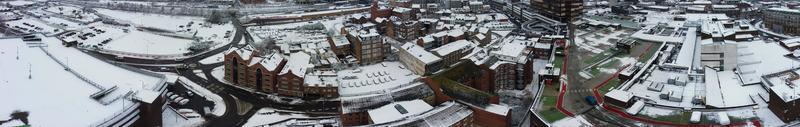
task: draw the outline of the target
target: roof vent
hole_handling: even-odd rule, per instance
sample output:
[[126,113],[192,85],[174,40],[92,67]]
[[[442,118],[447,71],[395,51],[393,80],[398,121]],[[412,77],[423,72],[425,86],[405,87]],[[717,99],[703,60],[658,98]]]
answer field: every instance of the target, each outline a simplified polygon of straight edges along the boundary
[[398,104],[397,103],[394,107],[399,113],[404,114],[408,113],[408,111],[402,106]]

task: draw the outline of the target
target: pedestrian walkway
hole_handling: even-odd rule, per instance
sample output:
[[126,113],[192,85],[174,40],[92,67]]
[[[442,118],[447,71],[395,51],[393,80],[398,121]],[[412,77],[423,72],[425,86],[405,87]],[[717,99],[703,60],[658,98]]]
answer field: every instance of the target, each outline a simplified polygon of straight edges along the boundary
[[[562,78],[560,78],[561,84],[561,90],[559,93],[559,94],[556,105],[557,109],[566,115],[571,117],[575,115],[571,112],[570,112],[563,107],[563,102],[565,94],[566,94],[567,88],[568,83],[565,81],[568,81],[564,78],[562,77],[566,77],[566,68],[568,64],[568,57],[564,57],[563,59],[564,59],[562,66],[561,72]],[[568,56],[570,46],[568,42],[564,49],[564,56]]]
[[214,93],[219,93],[225,90],[225,89],[222,85],[216,84],[211,84],[213,85],[209,85],[205,87],[210,91]]
[[592,89],[580,89],[576,90],[568,90],[567,93],[580,93],[591,92]]

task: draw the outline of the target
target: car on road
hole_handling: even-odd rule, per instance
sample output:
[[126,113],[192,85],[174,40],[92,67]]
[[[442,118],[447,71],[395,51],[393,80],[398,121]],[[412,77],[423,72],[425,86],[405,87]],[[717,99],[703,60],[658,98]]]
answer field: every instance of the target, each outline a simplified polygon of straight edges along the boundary
[[585,99],[589,105],[593,105],[591,106],[597,105],[597,101],[595,97],[593,96],[586,96]]

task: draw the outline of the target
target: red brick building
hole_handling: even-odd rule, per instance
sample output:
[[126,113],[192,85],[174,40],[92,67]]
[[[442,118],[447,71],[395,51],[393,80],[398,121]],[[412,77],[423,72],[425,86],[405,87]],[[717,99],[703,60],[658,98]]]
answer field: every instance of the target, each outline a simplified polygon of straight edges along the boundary
[[274,93],[277,86],[277,73],[282,69],[286,62],[286,60],[279,54],[275,53],[264,56],[257,56],[258,52],[248,45],[245,48],[230,50],[225,54],[225,79],[235,85],[267,93]]
[[319,82],[309,83],[305,81],[306,76],[314,66],[310,62],[310,56],[302,52],[292,54],[289,58],[284,58],[281,54],[275,53],[263,56],[258,56],[259,52],[255,50],[250,46],[238,49],[232,49],[225,52],[225,79],[234,85],[266,93],[277,93],[283,96],[304,97],[307,95],[315,95],[321,97],[338,97],[338,85],[331,82]]
[[304,87],[305,77],[307,73],[309,73],[310,69],[314,66],[310,64],[310,58],[311,58],[308,54],[301,52],[291,54],[289,59],[286,65],[278,75],[279,80],[277,90],[278,95],[288,96],[303,97],[304,95]]
[[474,106],[470,105],[470,107],[474,112],[475,124],[479,126],[490,127],[510,127],[511,125],[511,113],[510,108],[500,105],[492,104],[484,107]]

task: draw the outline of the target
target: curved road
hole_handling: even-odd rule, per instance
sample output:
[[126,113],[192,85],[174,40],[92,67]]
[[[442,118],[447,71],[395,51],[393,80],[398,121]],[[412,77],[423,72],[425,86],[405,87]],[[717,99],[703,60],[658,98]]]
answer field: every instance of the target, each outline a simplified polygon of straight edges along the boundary
[[105,58],[109,60],[113,60],[124,64],[141,65],[145,65],[150,64],[154,66],[162,66],[165,64],[176,64],[191,63],[195,63],[203,59],[225,51],[230,48],[237,45],[240,41],[244,38],[247,43],[250,43],[254,40],[250,37],[244,35],[248,35],[245,29],[237,19],[238,18],[231,18],[231,21],[235,29],[233,38],[230,43],[229,43],[224,46],[214,49],[210,51],[204,52],[198,55],[192,56],[181,61],[177,61],[172,59],[146,59],[125,57],[121,59],[116,59],[116,55],[102,54],[103,53],[91,52],[91,53]]

